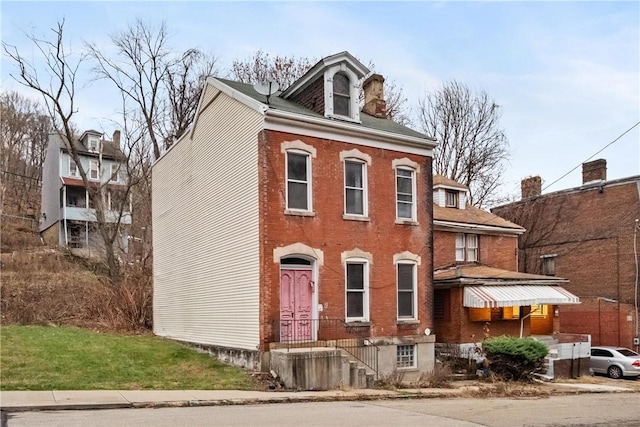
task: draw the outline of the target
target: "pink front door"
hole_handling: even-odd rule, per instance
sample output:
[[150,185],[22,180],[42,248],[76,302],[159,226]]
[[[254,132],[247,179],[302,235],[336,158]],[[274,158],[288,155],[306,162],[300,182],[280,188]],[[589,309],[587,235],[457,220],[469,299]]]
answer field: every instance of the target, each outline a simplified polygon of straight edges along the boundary
[[312,276],[312,270],[300,269],[281,269],[281,276],[280,303],[280,342],[297,341],[309,341],[313,339],[312,302],[313,287]]

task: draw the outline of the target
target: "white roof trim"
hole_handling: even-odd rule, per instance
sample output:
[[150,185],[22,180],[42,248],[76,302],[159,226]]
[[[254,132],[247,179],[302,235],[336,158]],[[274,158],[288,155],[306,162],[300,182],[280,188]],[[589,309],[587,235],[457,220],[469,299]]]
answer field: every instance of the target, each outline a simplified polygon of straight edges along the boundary
[[528,306],[536,304],[552,304],[556,305],[567,304],[580,304],[579,298],[558,285],[556,286],[514,285],[516,286],[465,286],[464,291],[464,298],[463,307],[484,308],[514,306]]
[[261,102],[254,99],[236,90],[222,82],[213,77],[208,77],[206,82],[230,97],[237,100],[261,114],[263,114],[270,108]]
[[[367,139],[369,143],[364,143],[360,145],[376,146],[380,144],[373,144],[373,141],[390,143],[389,149],[395,149],[391,145],[396,144],[413,148],[413,151],[404,151],[418,154],[432,156],[432,151],[438,143],[430,139],[408,136],[369,128],[346,122],[277,110],[270,109],[265,112],[265,130],[290,131],[299,133],[303,129],[308,130],[310,135],[321,132],[353,137]],[[346,141],[356,143],[352,141]]]
[[471,230],[475,232],[498,233],[504,233],[520,235],[524,233],[527,230],[523,228],[512,228],[497,226],[467,223],[448,221],[438,220],[434,219],[433,223],[434,225],[434,229],[441,230],[463,230],[467,231]]
[[371,71],[348,52],[344,51],[322,59],[316,64],[304,75],[283,91],[281,95],[282,98],[286,99],[305,88],[321,74],[323,74],[325,69],[341,62],[346,62],[351,69],[355,72],[359,79],[363,77]]

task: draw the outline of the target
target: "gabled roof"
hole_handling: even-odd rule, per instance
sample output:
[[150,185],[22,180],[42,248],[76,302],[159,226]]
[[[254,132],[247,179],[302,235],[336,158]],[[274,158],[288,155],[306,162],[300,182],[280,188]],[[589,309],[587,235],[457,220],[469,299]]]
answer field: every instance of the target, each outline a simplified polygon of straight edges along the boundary
[[509,270],[505,270],[475,263],[445,267],[434,271],[434,282],[436,285],[441,284],[453,284],[466,285],[473,284],[494,285],[517,284],[556,285],[563,283],[568,283],[568,280],[560,277],[523,273]]
[[468,205],[463,209],[442,207],[434,204],[433,209],[434,219],[434,223],[440,222],[457,223],[472,226],[499,227],[505,229],[509,229],[520,234],[526,230],[518,225],[498,216],[470,205]]
[[[268,105],[266,95],[262,95],[255,91],[253,85],[220,78],[213,78],[213,79],[254,100],[264,105],[264,108],[270,110],[277,110],[314,117],[330,121],[336,121],[336,119],[325,118],[324,116],[302,106],[294,102],[283,98],[281,92],[277,92],[270,97]],[[362,123],[353,123],[349,122],[350,125],[381,131],[422,139],[426,139],[436,142],[433,138],[407,127],[385,118],[377,118],[361,112],[360,118]]]
[[294,82],[282,92],[282,98],[286,99],[303,90],[310,84],[317,79],[319,75],[323,74],[325,69],[341,62],[344,62],[356,75],[360,79],[371,71],[348,52],[344,51],[324,58],[319,61],[312,67],[300,78]]
[[[112,141],[101,140],[102,148],[102,154],[103,158],[113,159],[116,160],[120,159],[121,160],[125,158],[124,154],[116,144]],[[98,157],[99,153],[90,151],[87,148],[80,140],[74,140],[73,143],[76,150],[79,154],[91,157]],[[63,141],[62,137],[58,139],[59,147],[67,153],[67,148]]]
[[465,186],[451,179],[441,175],[437,174],[433,176],[433,183],[434,187],[445,187],[458,189],[466,191],[469,189]]

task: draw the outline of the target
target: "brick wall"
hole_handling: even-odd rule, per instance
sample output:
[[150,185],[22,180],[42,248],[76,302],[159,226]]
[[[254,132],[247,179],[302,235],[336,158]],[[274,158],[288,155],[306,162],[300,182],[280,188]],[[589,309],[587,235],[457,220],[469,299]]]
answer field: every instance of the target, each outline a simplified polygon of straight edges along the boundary
[[[345,319],[345,274],[340,253],[358,248],[373,255],[369,276],[371,336],[407,335],[422,334],[426,327],[432,327],[432,262],[431,258],[432,190],[431,158],[375,148],[351,145],[335,141],[269,131],[260,134],[260,172],[261,246],[261,321],[279,317],[279,263],[273,263],[273,249],[299,242],[324,252],[324,265],[320,267],[317,281],[318,303],[324,306],[321,317]],[[317,149],[317,157],[312,160],[313,216],[285,215],[285,154],[281,152],[281,142],[299,140]],[[367,168],[369,222],[343,220],[344,206],[343,163],[340,159],[340,152],[355,148],[371,157],[371,165]],[[392,255],[405,251],[420,255],[422,263],[417,267],[418,281],[418,324],[401,326],[397,323],[396,270]],[[416,178],[417,189],[418,225],[396,225],[395,188],[395,175],[391,161],[407,157],[421,166]]]
[[[584,300],[588,298],[601,297],[617,300],[622,304],[633,304],[635,291],[635,266],[633,246],[635,219],[640,217],[640,200],[638,194],[638,179],[624,182],[555,193],[493,209],[493,213],[524,226],[528,231],[519,238],[519,260],[521,272],[541,273],[540,255],[555,254],[555,275],[571,280],[564,287]],[[593,337],[600,336],[599,323],[595,323],[591,308],[586,310],[585,303],[579,306],[560,306],[561,318],[561,332],[576,333],[590,333]],[[626,315],[616,315],[616,329],[626,330]],[[606,342],[618,345],[630,345],[622,335],[613,342],[607,337]],[[605,321],[601,315],[600,322]]]
[[[517,236],[508,236],[483,234],[478,236],[479,256],[478,262],[497,268],[516,271],[517,269],[517,247],[518,241]],[[434,265],[436,269],[456,262],[455,257],[455,244],[457,232],[434,230]]]
[[[457,343],[463,343],[480,342],[487,336],[498,336],[503,335],[520,336],[520,319],[488,322],[480,321],[471,321],[469,318],[469,309],[463,306],[463,302],[464,292],[463,288],[452,288],[451,290],[442,290],[449,293],[450,318],[438,319],[434,320],[434,333],[436,334],[438,342]],[[530,332],[529,327],[529,322],[525,320],[524,329],[524,336],[528,336]],[[529,307],[526,307],[521,314],[523,316],[528,314]]]

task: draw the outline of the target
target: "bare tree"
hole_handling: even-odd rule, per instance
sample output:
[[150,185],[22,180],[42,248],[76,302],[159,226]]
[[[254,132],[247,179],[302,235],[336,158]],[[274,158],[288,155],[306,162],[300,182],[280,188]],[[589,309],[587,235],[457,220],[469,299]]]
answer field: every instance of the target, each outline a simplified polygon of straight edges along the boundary
[[212,55],[207,55],[196,49],[191,49],[183,54],[181,58],[174,63],[166,77],[165,81],[170,109],[170,122],[164,133],[165,137],[165,148],[167,148],[187,130],[193,121],[200,97],[207,77],[213,75],[216,70],[216,58]]
[[[65,48],[64,39],[64,20],[51,29],[53,35],[52,39],[39,38],[32,34],[27,36],[43,61],[41,70],[21,55],[17,48],[3,43],[3,50],[17,68],[18,72],[11,75],[17,82],[37,92],[42,96],[54,129],[59,135],[76,166],[85,188],[89,193],[95,213],[97,230],[103,242],[111,282],[116,286],[119,282],[119,264],[114,247],[114,243],[119,234],[119,228],[123,212],[122,205],[115,222],[107,218],[107,201],[108,181],[100,179],[100,185],[91,185],[80,160],[80,154],[75,143],[76,135],[72,123],[72,118],[77,111],[75,101],[77,77],[80,66],[86,58],[83,54],[75,54]],[[126,200],[129,189],[127,185],[122,200]],[[99,170],[103,170],[100,163]]]
[[130,112],[137,111],[136,116],[143,121],[156,159],[162,154],[191,123],[203,86],[203,80],[214,72],[216,59],[192,48],[178,57],[173,56],[166,22],[162,22],[157,29],[139,19],[123,30],[111,35],[111,40],[116,49],[116,55],[110,56],[94,44],[87,44],[90,56],[97,62],[93,70],[98,77],[111,81],[132,105],[126,107]]
[[[249,58],[242,60],[237,59],[233,61],[230,73],[230,78],[244,83],[252,84],[269,80],[277,82],[282,91],[305,74],[318,61],[313,58],[289,56],[278,56],[272,57],[260,49]],[[384,89],[387,114],[388,118],[396,122],[407,126],[411,124],[407,102],[402,89],[392,80],[385,80],[386,84]],[[369,60],[368,67],[372,71],[361,80],[366,80],[370,75],[375,73],[375,64]],[[361,90],[359,98],[362,104],[364,100],[364,95]]]
[[0,133],[1,143],[0,150],[2,178],[1,188],[2,212],[20,216],[31,216],[35,225],[36,206],[39,206],[41,172],[51,123],[39,104],[30,100],[19,93],[12,91],[0,94]]
[[435,92],[427,93],[423,99],[419,101],[419,124],[425,133],[434,137],[440,142],[434,153],[434,171],[458,182],[470,188],[470,203],[480,208],[491,203],[501,180],[504,169],[504,162],[509,158],[507,138],[499,124],[500,114],[499,105],[494,102],[486,92],[473,93],[467,86],[454,80],[445,84]]
[[302,76],[317,62],[315,59],[305,57],[297,58],[294,56],[278,56],[272,57],[268,54],[259,49],[250,58],[243,60],[237,59],[233,61],[230,72],[231,78],[244,83],[253,84],[258,82],[270,80],[277,82],[281,90],[285,89]]

